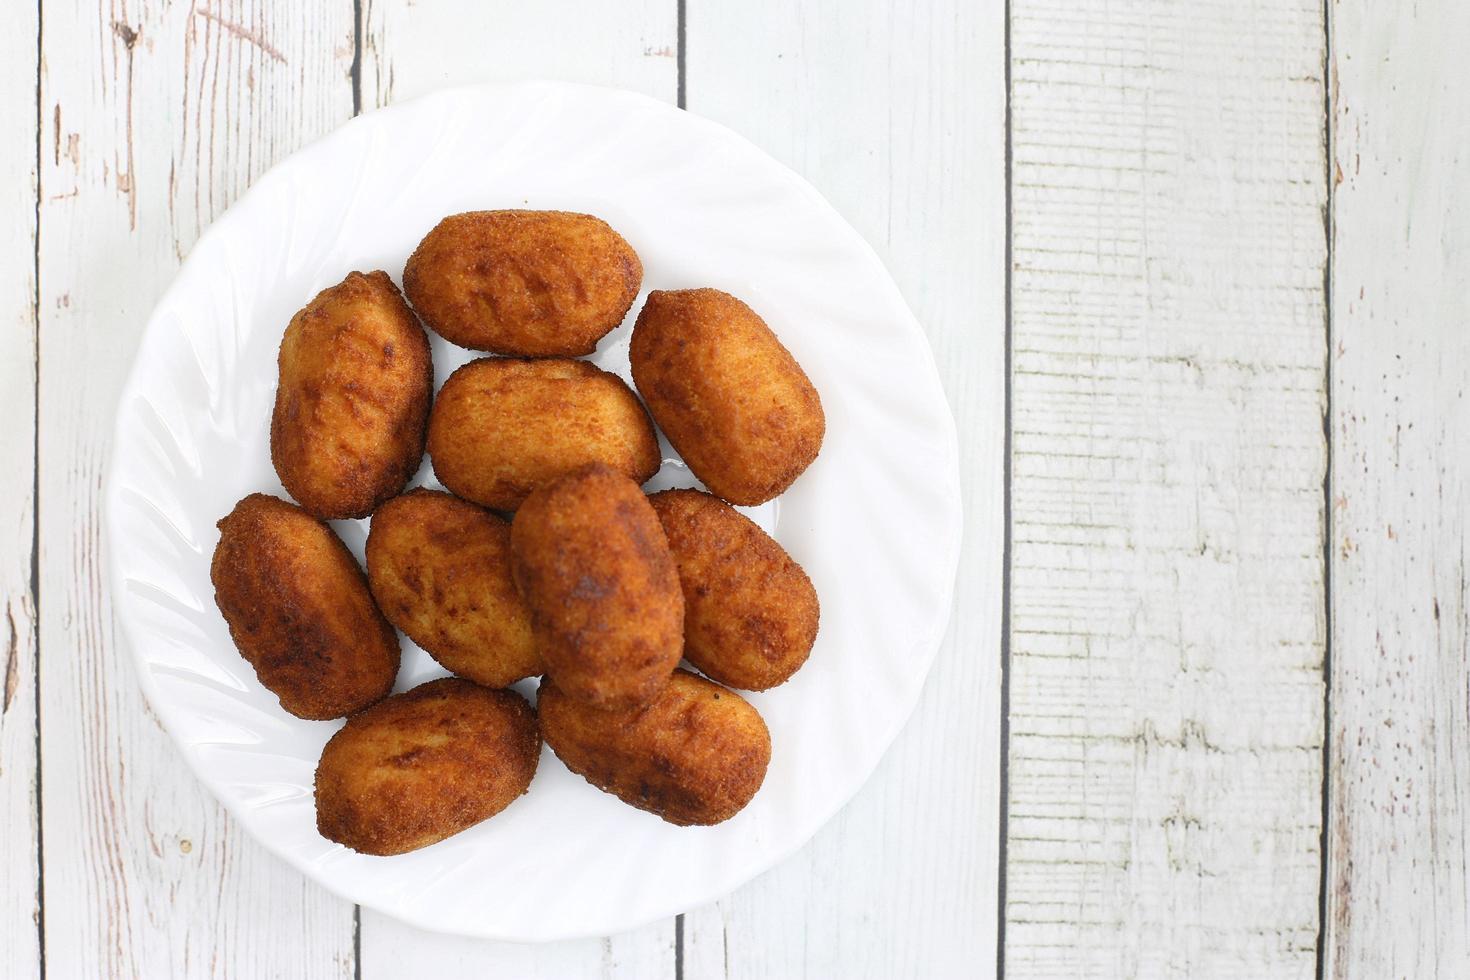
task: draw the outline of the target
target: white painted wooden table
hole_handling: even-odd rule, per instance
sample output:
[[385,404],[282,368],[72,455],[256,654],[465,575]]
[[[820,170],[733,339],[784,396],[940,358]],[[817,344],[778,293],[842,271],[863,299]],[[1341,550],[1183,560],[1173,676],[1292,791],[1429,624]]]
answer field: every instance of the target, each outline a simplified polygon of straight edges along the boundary
[[[1466,572],[1470,462],[1470,6],[1458,0],[1389,4],[1357,0],[635,0],[619,4],[450,0],[13,0],[0,42],[0,573],[3,710],[0,714],[0,977],[920,977],[1453,977],[1470,975],[1470,666]],[[114,401],[148,311],[203,228],[268,165],[359,112],[460,81],[561,77],[637,89],[729,124],[808,177],[878,249],[929,331],[961,431],[968,527],[952,626],[915,717],[867,788],[798,856],[713,906],[605,940],[523,948],[425,935],[332,898],[247,840],[194,781],[144,704],[113,626],[100,552],[99,503]]]

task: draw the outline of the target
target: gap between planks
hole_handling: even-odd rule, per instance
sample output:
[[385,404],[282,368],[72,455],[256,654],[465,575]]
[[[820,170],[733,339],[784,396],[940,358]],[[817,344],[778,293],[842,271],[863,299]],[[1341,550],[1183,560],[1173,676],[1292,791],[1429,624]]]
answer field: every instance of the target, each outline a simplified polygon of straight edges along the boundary
[[1014,343],[1013,334],[1013,156],[1011,0],[1005,0],[1003,9],[1004,159],[1003,172],[1004,186],[1004,363],[1003,367],[1004,405],[1002,464],[1002,534],[1000,640],[1001,651],[998,822],[996,969],[997,980],[1004,980],[1007,913],[1007,877],[1009,814],[1010,687],[1011,671],[1011,595],[1013,540],[1012,506],[1013,378]]
[[1325,463],[1322,490],[1322,567],[1324,622],[1323,661],[1323,716],[1320,803],[1318,926],[1316,941],[1315,980],[1325,980],[1327,960],[1330,833],[1332,725],[1333,602],[1331,549],[1335,536],[1332,502],[1334,479],[1334,456],[1331,429],[1333,422],[1333,353],[1334,346],[1333,311],[1335,192],[1333,169],[1336,156],[1332,96],[1332,64],[1334,53],[1331,15],[1333,0],[1322,0],[1323,59],[1322,63],[1323,159],[1325,257],[1323,267],[1323,432]]

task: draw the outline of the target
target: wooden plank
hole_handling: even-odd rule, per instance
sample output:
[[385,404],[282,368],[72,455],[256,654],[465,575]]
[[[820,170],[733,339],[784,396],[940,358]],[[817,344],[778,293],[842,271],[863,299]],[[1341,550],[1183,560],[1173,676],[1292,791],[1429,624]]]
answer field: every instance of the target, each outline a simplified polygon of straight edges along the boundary
[[0,42],[0,110],[0,131],[14,136],[0,143],[0,293],[0,390],[5,397],[6,421],[0,428],[0,676],[0,842],[0,976],[17,979],[40,976],[40,912],[37,772],[35,602],[34,596],[36,331],[35,266],[37,187],[37,142],[21,137],[36,128],[39,18],[34,4],[12,12]]
[[1470,70],[1454,41],[1470,37],[1470,6],[1443,2],[1394,8],[1349,0],[1331,5],[1333,49],[1334,217],[1332,296],[1332,659],[1326,976],[1424,977],[1464,975],[1470,960],[1467,889],[1470,803],[1470,605],[1466,508],[1470,490],[1470,308],[1463,277],[1470,246],[1470,154]]
[[149,310],[202,228],[274,160],[350,117],[351,5],[300,4],[286,0],[212,0],[208,5],[118,0],[98,4],[47,0],[43,12],[40,297],[40,618],[46,965],[50,976],[198,977],[217,976],[351,977],[353,966],[353,908],[312,885],[244,836],[197,783],[147,708],[111,615],[99,512],[115,399]]
[[798,855],[718,904],[685,916],[685,977],[980,977],[994,970],[997,911],[999,713],[1004,405],[1004,7],[998,0],[892,4],[880,0],[729,4],[689,0],[687,12],[687,107],[731,126],[807,177],[878,250],[929,334],[959,426],[967,527],[951,628],[913,718],[864,790]]
[[1156,4],[1138,0],[1012,0],[1013,225],[1011,717],[1005,964],[1007,978],[1074,976],[1312,977],[1316,965],[1325,622],[1323,573],[1325,162],[1322,4],[1314,0]]
[[363,29],[362,104],[365,109],[386,105],[452,85],[486,81],[512,81],[543,78],[611,86],[637,91],[673,102],[677,91],[677,13],[675,0],[632,0],[626,3],[589,5],[575,0],[553,0],[532,4],[500,0],[424,4],[413,0],[366,0]]
[[532,945],[493,942],[424,932],[363,908],[361,931],[361,977],[365,980],[395,980],[406,977],[459,978],[514,978],[518,980],[577,980],[584,977],[605,980],[642,980],[675,977],[675,933],[673,921],[660,922],[631,932],[603,938]]
[[[677,26],[674,0],[639,0],[631,4],[587,5],[568,0],[535,4],[507,2],[422,4],[407,0],[372,0],[366,7],[363,29],[362,100],[365,108],[384,105],[449,85],[483,81],[547,77],[624,87],[673,102],[677,89]],[[615,937],[530,946],[440,936],[420,931],[364,908],[361,921],[361,978],[373,980],[419,975],[445,979],[494,976],[575,980],[582,977],[621,978],[672,977],[675,973],[675,924],[670,920]]]

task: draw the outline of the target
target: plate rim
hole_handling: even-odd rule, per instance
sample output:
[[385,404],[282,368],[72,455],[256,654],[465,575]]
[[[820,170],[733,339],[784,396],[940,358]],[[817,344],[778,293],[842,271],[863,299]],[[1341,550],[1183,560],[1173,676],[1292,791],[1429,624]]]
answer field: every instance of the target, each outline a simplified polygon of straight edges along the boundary
[[517,99],[536,92],[624,98],[702,128],[720,138],[745,144],[768,162],[772,177],[809,198],[827,223],[845,235],[882,274],[878,283],[906,314],[897,324],[923,351],[922,367],[944,407],[940,415],[944,459],[934,470],[950,511],[948,549],[937,563],[943,573],[942,613],[915,646],[923,666],[892,727],[877,740],[881,748],[857,771],[851,785],[803,832],[749,873],[692,904],[682,900],[665,903],[655,914],[634,916],[612,923],[609,932],[551,928],[531,937],[495,931],[493,922],[473,932],[444,927],[435,921],[383,907],[348,890],[310,866],[295,862],[286,849],[252,831],[238,803],[225,794],[187,743],[171,704],[161,696],[144,652],[148,633],[130,608],[121,554],[114,537],[121,509],[122,461],[116,449],[129,416],[116,410],[112,425],[101,518],[111,605],[136,676],[148,704],[192,773],[247,838],[289,867],[333,895],[426,932],[496,941],[536,944],[618,935],[714,903],[788,861],[836,817],[867,785],[912,717],[953,618],[956,585],[966,526],[956,422],[931,343],[885,263],[867,239],[803,176],[740,133],[718,122],[643,93],[618,87],[560,80],[530,79],[482,82],[448,86],[360,114],[286,155],[264,171],[202,231],[150,311],[116,401],[119,408],[139,394],[143,361],[150,339],[160,335],[160,313],[181,291],[201,246],[223,237],[252,198],[261,197],[288,172],[337,143],[345,143],[358,128],[438,102],[467,98]]

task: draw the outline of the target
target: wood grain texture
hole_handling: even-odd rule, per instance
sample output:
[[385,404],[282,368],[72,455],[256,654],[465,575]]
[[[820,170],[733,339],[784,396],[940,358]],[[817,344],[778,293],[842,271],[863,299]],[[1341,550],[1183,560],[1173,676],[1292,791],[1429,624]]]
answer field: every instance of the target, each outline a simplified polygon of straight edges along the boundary
[[19,979],[40,976],[40,917],[37,771],[35,601],[32,582],[35,528],[35,449],[36,345],[35,261],[37,188],[36,89],[38,78],[38,14],[33,4],[11,12],[0,46],[0,135],[0,260],[0,392],[6,413],[0,429],[0,843],[0,977]]
[[[369,109],[455,84],[548,77],[628,88],[673,102],[677,91],[677,10],[672,0],[642,0],[629,4],[586,5],[568,0],[536,4],[507,2],[423,4],[407,0],[367,0],[364,9],[362,80],[363,106]],[[388,980],[413,974],[444,979],[489,977],[542,978],[554,980],[673,977],[675,973],[675,923],[669,920],[618,936],[533,946],[473,940],[425,933],[365,908],[361,914],[361,975],[364,980]]]
[[1322,4],[1205,0],[1192,4],[1012,0],[1013,240],[1011,692],[1005,965],[1007,977],[1311,977],[1316,966],[1325,623],[1323,568],[1325,178]]
[[1470,594],[1467,590],[1470,466],[1470,302],[1464,282],[1470,246],[1470,70],[1456,41],[1470,37],[1470,6],[1434,2],[1391,9],[1357,0],[1332,3],[1334,174],[1332,509],[1332,697],[1326,955],[1327,977],[1450,977],[1470,970],[1467,891],[1470,803]]
[[977,977],[995,966],[1004,403],[1004,12],[1002,3],[762,2],[735,4],[688,0],[686,105],[692,110],[729,125],[808,178],[877,249],[929,334],[960,431],[966,534],[950,630],[912,719],[865,788],[809,845],[777,868],[713,906],[685,916],[685,978]]
[[351,6],[221,0],[197,4],[114,0],[100,4],[48,0],[43,11],[40,298],[40,620],[46,964],[49,976],[187,977],[232,976],[351,977],[353,911],[247,840],[196,781],[146,706],[111,614],[99,511],[116,398],[148,313],[202,227],[274,159],[350,117]]

